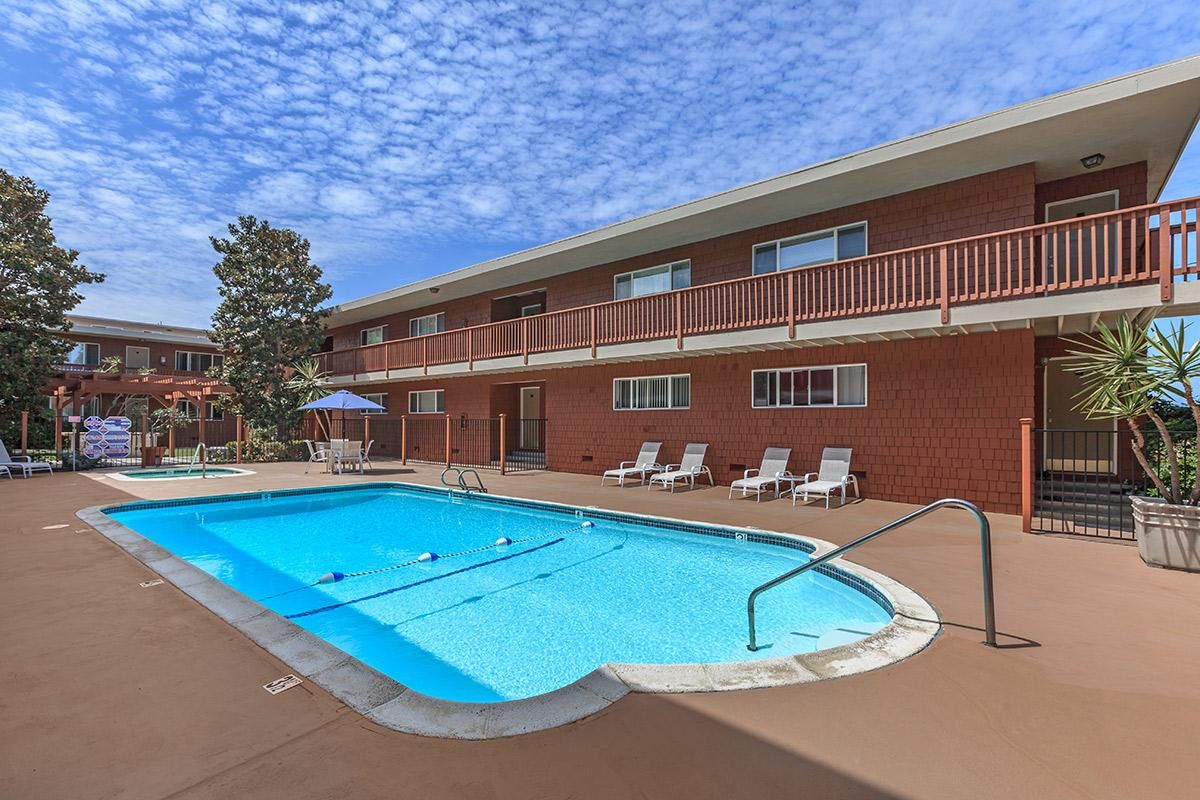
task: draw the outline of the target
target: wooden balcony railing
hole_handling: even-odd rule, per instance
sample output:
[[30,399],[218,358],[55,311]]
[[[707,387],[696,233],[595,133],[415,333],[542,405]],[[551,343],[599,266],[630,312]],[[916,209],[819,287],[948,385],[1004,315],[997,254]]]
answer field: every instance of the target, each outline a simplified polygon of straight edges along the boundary
[[674,338],[680,350],[686,337],[785,325],[794,337],[796,324],[937,308],[943,325],[949,322],[952,307],[1116,286],[1159,283],[1163,301],[1170,301],[1175,281],[1200,280],[1197,258],[1197,215],[1200,198],[1191,198],[922,246],[810,267],[695,286],[679,290],[318,354],[321,370],[339,377],[460,363],[471,367],[477,360],[512,357],[571,349],[589,349],[593,358],[599,346]]

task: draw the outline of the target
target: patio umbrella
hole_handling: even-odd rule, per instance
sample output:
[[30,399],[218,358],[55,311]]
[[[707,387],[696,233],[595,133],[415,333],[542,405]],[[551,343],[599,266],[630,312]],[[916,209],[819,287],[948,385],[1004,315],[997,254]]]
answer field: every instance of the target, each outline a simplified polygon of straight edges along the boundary
[[383,411],[384,407],[374,402],[345,390],[340,390],[301,406],[299,410],[374,410]]
[[385,410],[384,407],[374,402],[345,390],[340,390],[301,406],[298,410],[322,410],[326,411],[339,410],[343,412],[343,421],[345,411]]

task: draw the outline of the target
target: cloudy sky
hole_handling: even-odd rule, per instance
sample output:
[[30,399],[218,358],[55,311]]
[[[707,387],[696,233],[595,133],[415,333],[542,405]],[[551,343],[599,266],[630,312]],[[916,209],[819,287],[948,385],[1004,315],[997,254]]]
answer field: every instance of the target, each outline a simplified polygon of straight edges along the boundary
[[[54,194],[50,209],[60,241],[110,278],[89,291],[80,312],[204,326],[216,302],[209,237],[239,214],[252,214],[301,231],[342,301],[1052,92],[1200,51],[1200,17],[1188,3],[1145,4],[1102,0],[965,3],[672,3],[358,2],[328,3],[66,0],[0,1],[0,167],[31,177]],[[1168,189],[1168,197],[1200,194],[1200,148],[1193,145]]]

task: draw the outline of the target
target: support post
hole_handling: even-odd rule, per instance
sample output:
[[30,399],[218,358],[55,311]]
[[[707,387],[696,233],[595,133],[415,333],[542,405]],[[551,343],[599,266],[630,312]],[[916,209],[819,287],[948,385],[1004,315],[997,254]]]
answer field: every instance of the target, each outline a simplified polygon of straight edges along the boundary
[[1034,421],[1030,418],[1020,418],[1021,455],[1021,472],[1020,480],[1021,492],[1021,508],[1023,531],[1028,533],[1032,531],[1033,497],[1034,490],[1033,471],[1033,435],[1032,426]]
[[452,435],[451,414],[445,413],[445,433],[444,437],[445,453],[445,464],[448,469],[452,464],[452,458],[451,443]]
[[28,425],[29,413],[27,410],[21,412],[21,452],[23,456],[28,454]]
[[142,454],[141,458],[143,466],[148,466],[146,452],[147,447],[152,446],[150,436],[149,417],[147,413],[141,414],[141,448]]
[[235,462],[241,465],[243,456],[243,430],[244,420],[242,414],[237,414],[235,418]]
[[168,452],[171,459],[175,459],[176,439],[176,429],[175,431],[177,398],[172,397],[169,416],[170,424],[168,434]]
[[795,288],[794,283],[795,273],[789,269],[786,274],[787,309],[788,325],[788,335],[789,339],[795,339]]
[[682,350],[683,346],[683,327],[682,298],[681,293],[676,292],[675,295],[674,309],[676,333],[676,340],[677,350]]
[[593,305],[590,310],[590,334],[591,356],[594,360],[596,358],[597,348],[597,308]]
[[200,395],[196,401],[198,409],[198,439],[200,443],[205,445],[205,456],[207,452],[206,429],[207,403],[204,395]]
[[468,367],[469,371],[473,371],[473,328],[469,327],[466,329],[467,337],[467,353]]
[[61,464],[61,446],[63,430],[62,423],[63,396],[64,391],[62,386],[55,390],[54,415],[55,419],[54,430],[54,452]]
[[506,474],[506,452],[507,448],[506,425],[507,415],[504,413],[499,413],[499,467],[501,476]]
[[950,320],[949,303],[948,249],[944,244],[939,250],[940,294],[940,299],[941,321],[943,325],[948,324]]
[[522,352],[524,364],[528,366],[528,318],[522,316],[520,326],[520,335]]
[[364,429],[362,447],[366,448],[371,440],[370,433],[370,415],[363,415],[364,425]]
[[406,466],[407,460],[407,415],[401,415],[401,464]]
[[[1168,207],[1160,206],[1159,217],[1159,249],[1158,264],[1161,301],[1165,303],[1173,302],[1173,282],[1174,272],[1171,254],[1171,235],[1170,212]],[[1184,241],[1183,248],[1185,255],[1184,259],[1186,263],[1186,232],[1182,237]],[[1186,226],[1182,227],[1186,231]]]
[[422,360],[423,374],[428,375],[428,335],[422,337]]

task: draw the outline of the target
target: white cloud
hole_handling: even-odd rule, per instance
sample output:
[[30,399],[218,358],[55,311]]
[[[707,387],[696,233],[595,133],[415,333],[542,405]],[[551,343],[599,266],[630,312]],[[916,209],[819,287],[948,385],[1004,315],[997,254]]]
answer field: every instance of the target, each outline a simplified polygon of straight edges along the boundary
[[[1153,14],[1119,1],[845,4],[835,2],[712,4],[696,0],[580,5],[550,0],[531,9],[505,3],[453,3],[435,0],[400,5],[352,0],[341,4],[143,0],[43,0],[34,14],[19,0],[0,1],[0,166],[33,177],[55,195],[51,207],[60,239],[111,278],[87,291],[90,311],[142,317],[151,296],[157,313],[202,325],[216,301],[207,235],[222,233],[224,223],[245,212],[300,230],[344,298],[678,202],[1002,106],[1191,52],[1200,23],[1185,4],[1163,5]],[[1171,184],[1176,194],[1199,194],[1197,169],[1188,167]]]

